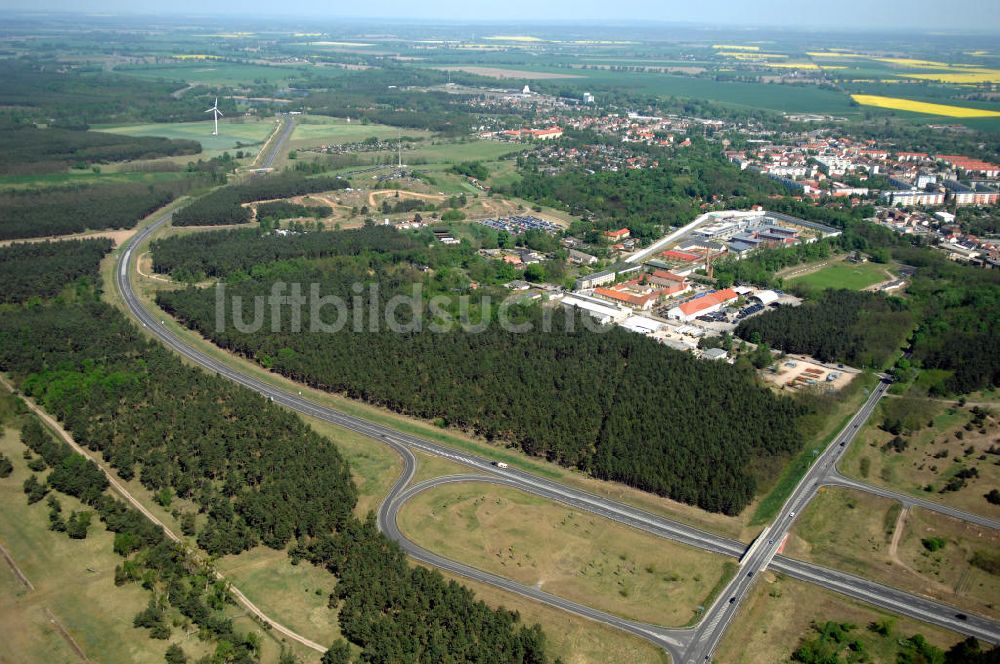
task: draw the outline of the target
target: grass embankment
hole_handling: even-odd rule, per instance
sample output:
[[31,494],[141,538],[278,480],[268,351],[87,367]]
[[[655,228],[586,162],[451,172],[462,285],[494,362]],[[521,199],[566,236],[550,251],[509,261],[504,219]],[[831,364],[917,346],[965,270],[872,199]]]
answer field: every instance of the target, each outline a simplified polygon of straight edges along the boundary
[[[149,595],[136,584],[116,588],[113,583],[114,569],[122,560],[113,551],[113,536],[95,519],[85,540],[76,540],[48,529],[48,507],[44,500],[29,506],[20,486],[31,473],[22,455],[26,447],[21,444],[17,429],[0,429],[0,451],[13,462],[13,475],[0,480],[0,542],[33,586],[33,591],[21,584],[5,561],[0,561],[0,621],[3,637],[0,641],[0,661],[21,662],[80,661],[69,640],[74,641],[87,658],[95,662],[115,662],[160,663],[170,642],[182,643],[189,655],[202,656],[210,651],[196,639],[187,639],[177,629],[169,641],[152,641],[146,631],[132,627],[132,617],[146,607]],[[64,513],[89,510],[76,499],[58,494]]]
[[[1000,422],[997,415],[990,415],[977,425],[969,405],[961,407],[956,404],[929,399],[905,397],[887,397],[876,414],[860,432],[840,463],[841,471],[860,480],[933,501],[952,507],[1000,520],[1000,506],[989,503],[984,495],[993,488],[1000,487],[1000,467],[995,463],[996,455],[988,452],[995,444],[1000,432]],[[905,427],[900,436],[905,441],[901,447],[886,445],[897,436],[881,428],[886,412],[893,418],[902,414]],[[976,476],[967,478],[964,485],[956,490],[945,490],[954,477],[963,470],[976,472]]]
[[687,625],[699,615],[699,608],[710,603],[719,587],[733,575],[733,567],[725,567],[726,558],[664,540],[584,512],[577,511],[511,488],[475,483],[440,486],[417,495],[403,507],[398,518],[401,530],[413,541],[438,554],[584,604],[634,620],[669,626]]
[[[261,547],[236,556],[229,556],[219,562],[218,569],[225,574],[228,568],[243,570],[236,578],[226,578],[273,619],[299,633],[313,633],[318,605],[326,606],[326,595],[319,600],[299,595],[298,588],[319,586],[317,579],[325,576],[331,589],[336,579],[327,572],[308,566],[293,566],[284,551],[275,551]],[[159,504],[137,478],[127,481],[117,478],[125,490],[174,533],[180,535],[190,549],[198,550],[194,536],[183,536],[180,519],[183,512],[196,513],[199,507],[192,502],[175,497],[166,505]],[[264,642],[261,661],[275,661],[282,648],[286,648],[305,662],[318,661],[319,653],[268,631],[262,631],[256,620],[235,605],[228,611],[238,630],[258,632]],[[58,423],[51,419],[40,419],[60,439],[67,434]],[[59,498],[64,504],[64,510],[83,509],[82,504],[69,497],[59,494]],[[265,556],[269,563],[266,568],[256,570],[254,574],[246,574],[245,567],[253,568]],[[319,643],[333,642],[339,633],[339,627],[327,636],[317,634]],[[111,573],[121,559],[112,554]],[[204,515],[196,515],[196,523],[199,528],[204,524]],[[105,532],[96,520],[90,531]],[[244,576],[252,583],[245,586],[236,581]],[[287,618],[281,613],[271,613],[271,609],[289,612]],[[136,612],[145,607],[146,595]],[[9,394],[4,390],[1,394],[9,400]],[[47,511],[43,511],[42,516],[47,522]],[[306,613],[311,622],[302,619]],[[101,592],[107,592],[110,588],[104,587]],[[108,553],[113,553],[109,542]],[[144,639],[147,633],[139,632]],[[131,616],[126,622],[131,624]]]
[[569,613],[543,605],[506,591],[456,575],[445,574],[445,578],[450,578],[472,589],[478,598],[495,608],[502,607],[518,612],[526,624],[541,623],[546,635],[546,652],[551,659],[559,658],[565,664],[606,664],[611,661],[620,664],[670,664],[670,659],[666,652],[648,642],[613,628],[578,617]]
[[798,483],[821,452],[829,446],[857,412],[868,396],[868,392],[878,379],[872,374],[864,373],[857,376],[834,399],[829,397],[817,401],[817,411],[803,420],[803,429],[806,433],[806,439],[813,441],[804,445],[803,449],[786,465],[771,488],[757,503],[750,521],[751,525],[764,525],[773,519]]
[[919,509],[901,516],[901,507],[897,502],[861,492],[827,486],[805,509],[786,546],[785,553],[791,556],[855,574],[915,593],[927,595],[972,612],[996,618],[1000,617],[1000,606],[993,606],[1000,594],[1000,577],[969,563],[978,551],[987,554],[1000,548],[1000,532],[972,525]]
[[[727,631],[715,656],[715,661],[727,664],[771,664],[788,661],[803,638],[811,638],[814,634],[811,628],[812,623],[821,624],[830,620],[857,625],[850,635],[861,640],[869,662],[895,662],[899,638],[907,638],[918,633],[926,637],[930,643],[940,648],[947,648],[965,637],[958,634],[907,618],[893,615],[812,585],[767,572],[753,588],[749,600],[743,603],[738,616]],[[872,631],[868,625],[889,620],[892,631],[884,636]]]

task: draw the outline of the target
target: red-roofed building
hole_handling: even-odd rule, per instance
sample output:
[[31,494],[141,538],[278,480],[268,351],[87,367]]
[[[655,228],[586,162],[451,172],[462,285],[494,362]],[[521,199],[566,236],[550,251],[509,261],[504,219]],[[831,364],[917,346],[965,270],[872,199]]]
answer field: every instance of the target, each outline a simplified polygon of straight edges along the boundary
[[980,173],[987,177],[995,177],[1000,174],[1000,166],[991,163],[976,159],[957,155],[937,155],[937,159],[946,163],[953,167],[972,173]]
[[675,250],[668,250],[660,253],[660,256],[670,259],[686,262],[696,262],[703,259],[699,256],[692,253]]
[[688,321],[700,316],[718,311],[726,305],[738,299],[739,295],[731,289],[727,288],[704,295],[690,300],[670,309],[667,317]]
[[662,293],[658,290],[643,294],[636,294],[625,291],[612,288],[598,287],[594,289],[594,295],[619,303],[642,310],[647,310],[651,309],[654,303],[662,297]]
[[648,276],[648,280],[651,282],[659,285],[668,286],[679,283],[682,284],[686,282],[686,278],[668,271],[657,269]]
[[615,230],[609,231],[605,231],[604,236],[610,240],[619,241],[630,237],[630,231],[627,227]]

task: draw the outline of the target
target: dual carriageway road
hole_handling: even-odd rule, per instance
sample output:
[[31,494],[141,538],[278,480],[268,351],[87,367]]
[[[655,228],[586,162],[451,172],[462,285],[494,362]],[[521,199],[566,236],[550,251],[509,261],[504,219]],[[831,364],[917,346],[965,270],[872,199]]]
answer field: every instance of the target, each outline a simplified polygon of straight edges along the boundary
[[[865,403],[825,451],[819,455],[786,502],[777,520],[750,546],[670,519],[517,469],[498,469],[490,460],[355,417],[267,383],[246,372],[201,352],[163,325],[159,317],[147,310],[135,293],[132,281],[135,250],[171,221],[171,213],[163,213],[121,248],[115,272],[116,286],[130,315],[147,328],[159,341],[193,363],[259,393],[277,404],[369,437],[393,449],[403,460],[404,470],[378,509],[378,522],[383,531],[416,560],[503,589],[639,636],[666,650],[675,662],[690,663],[708,661],[760,573],[768,568],[867,603],[994,643],[1000,642],[1000,622],[966,614],[944,604],[847,574],[778,555],[778,550],[797,517],[822,485],[840,485],[878,493],[877,489],[841,477],[835,465],[888,388],[886,381],[878,384]],[[397,510],[414,494],[452,482],[489,482],[505,485],[669,539],[712,552],[740,558],[740,570],[692,629],[673,629],[639,623],[588,607],[439,556],[409,541],[396,525]],[[417,465],[414,449],[450,460],[469,468],[470,474],[438,478],[410,487]],[[293,122],[284,120],[261,165],[269,168],[292,133]],[[930,502],[928,508],[960,518],[971,516]],[[914,504],[919,500],[903,496]]]

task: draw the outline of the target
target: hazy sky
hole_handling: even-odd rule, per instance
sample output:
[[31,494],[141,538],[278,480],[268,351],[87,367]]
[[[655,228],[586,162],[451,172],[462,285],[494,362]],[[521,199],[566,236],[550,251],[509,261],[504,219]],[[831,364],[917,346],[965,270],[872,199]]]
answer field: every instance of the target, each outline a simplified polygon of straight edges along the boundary
[[528,24],[538,21],[570,22],[603,20],[632,23],[646,21],[689,22],[731,25],[797,26],[883,30],[903,28],[991,31],[1000,32],[1000,0],[829,0],[818,2],[807,0],[419,0],[377,0],[373,2],[334,0],[294,0],[290,2],[262,0],[0,0],[0,9],[138,13],[145,14],[170,13],[259,15],[306,16],[473,21],[497,21]]

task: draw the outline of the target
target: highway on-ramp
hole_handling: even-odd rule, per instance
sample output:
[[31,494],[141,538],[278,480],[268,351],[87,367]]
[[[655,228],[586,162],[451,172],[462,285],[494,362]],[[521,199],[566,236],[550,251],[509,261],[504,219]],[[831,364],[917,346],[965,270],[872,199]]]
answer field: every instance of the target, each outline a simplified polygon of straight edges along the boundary
[[[772,564],[775,569],[797,578],[815,583],[855,599],[884,606],[890,603],[893,611],[993,642],[1000,641],[1000,624],[970,615],[965,621],[956,620],[957,610],[940,604],[924,602],[922,598],[830,570],[776,555],[778,538],[765,546],[760,538],[748,552],[745,544],[517,469],[500,470],[484,457],[460,451],[356,417],[278,388],[198,350],[170,330],[140,302],[130,279],[135,250],[170,221],[171,213],[164,213],[134,236],[121,250],[115,272],[116,285],[130,314],[168,347],[196,364],[259,393],[277,404],[373,438],[397,451],[404,460],[404,472],[393,487],[379,511],[380,526],[416,558],[461,574],[634,633],[676,654],[686,640],[693,644],[683,662],[694,652],[710,655],[755,577],[746,575]],[[490,478],[502,477],[504,484],[686,544],[725,555],[744,557],[740,573],[705,615],[695,630],[673,630],[644,626],[543,593],[536,596],[535,590],[437,556],[407,541],[395,526],[395,515],[416,465],[413,449],[454,461]],[[881,383],[835,443],[823,453],[786,503],[784,515],[802,508],[815,492],[816,484],[830,473],[843,449],[867,418],[887,386]],[[262,161],[265,167],[270,165],[292,132],[292,123],[288,121]],[[771,527],[771,535],[787,532],[793,519],[782,518]],[[729,597],[737,598],[730,606]]]

